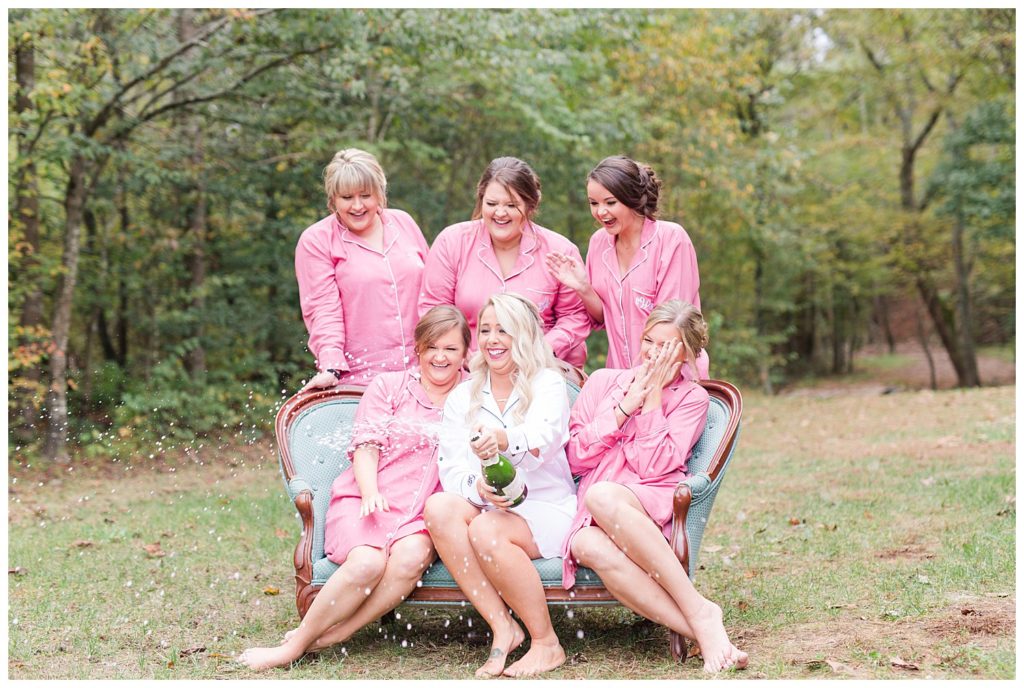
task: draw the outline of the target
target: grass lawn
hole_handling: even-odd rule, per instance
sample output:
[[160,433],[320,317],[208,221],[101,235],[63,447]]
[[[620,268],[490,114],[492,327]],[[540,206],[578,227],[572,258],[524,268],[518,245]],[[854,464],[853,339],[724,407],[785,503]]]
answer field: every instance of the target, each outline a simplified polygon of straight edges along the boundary
[[[885,396],[763,397],[748,393],[738,450],[717,501],[700,556],[699,590],[723,606],[730,636],[751,655],[751,667],[726,678],[1013,678],[1015,674],[1015,387],[963,391],[899,393]],[[9,677],[17,679],[195,678],[252,678],[259,675],[231,661],[244,647],[275,642],[297,622],[290,560],[299,529],[269,445],[202,449],[188,461],[39,468],[16,456],[9,459]],[[290,669],[268,672],[272,678],[468,678],[487,655],[486,627],[471,609],[408,609],[394,625],[371,624],[344,646],[302,659]],[[668,657],[667,631],[620,608],[553,610],[553,621],[570,659],[550,678],[701,678],[700,661],[674,665]]]

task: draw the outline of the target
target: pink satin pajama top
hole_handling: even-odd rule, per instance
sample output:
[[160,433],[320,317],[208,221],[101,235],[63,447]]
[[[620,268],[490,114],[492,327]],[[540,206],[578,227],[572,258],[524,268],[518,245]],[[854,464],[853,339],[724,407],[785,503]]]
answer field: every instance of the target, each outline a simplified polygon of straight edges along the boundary
[[578,248],[566,238],[550,230],[528,222],[524,228],[520,244],[520,252],[513,269],[507,277],[503,276],[483,221],[477,220],[455,224],[444,229],[435,240],[427,258],[422,293],[419,302],[419,315],[425,313],[430,307],[441,304],[455,305],[465,314],[473,334],[471,349],[476,350],[476,318],[484,302],[494,293],[515,292],[537,305],[544,323],[545,339],[551,346],[555,356],[573,365],[582,367],[586,359],[586,338],[590,331],[590,319],[578,294],[558,281],[546,268],[544,258],[548,252],[566,253],[582,263]]
[[344,371],[341,383],[365,385],[376,375],[386,371],[405,370],[415,362],[413,332],[418,319],[417,305],[428,246],[420,229],[407,212],[384,208],[381,212],[384,234],[382,251],[372,249],[331,214],[303,231],[296,248],[295,263],[302,313],[309,335],[308,346],[319,370],[335,369]]
[[[591,236],[586,262],[587,277],[602,303],[604,314],[603,327],[608,335],[608,351],[606,367],[620,369],[631,368],[637,361],[644,324],[655,306],[670,299],[683,299],[700,309],[698,265],[693,245],[687,233],[679,224],[646,218],[642,229],[641,243],[625,275],[621,274],[613,236],[601,228]],[[709,364],[707,354],[702,351],[696,360],[701,379],[707,379]],[[602,327],[601,323],[591,322],[593,329]]]

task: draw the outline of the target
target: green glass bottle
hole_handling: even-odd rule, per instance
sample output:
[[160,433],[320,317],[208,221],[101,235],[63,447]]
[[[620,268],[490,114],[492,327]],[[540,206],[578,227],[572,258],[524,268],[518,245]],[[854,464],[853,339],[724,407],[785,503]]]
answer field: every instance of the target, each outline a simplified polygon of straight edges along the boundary
[[[483,476],[488,484],[495,488],[498,495],[503,496],[511,500],[511,507],[519,506],[526,499],[528,490],[524,480],[506,456],[498,452],[495,456],[481,460]],[[478,436],[474,436],[470,441],[475,441]]]

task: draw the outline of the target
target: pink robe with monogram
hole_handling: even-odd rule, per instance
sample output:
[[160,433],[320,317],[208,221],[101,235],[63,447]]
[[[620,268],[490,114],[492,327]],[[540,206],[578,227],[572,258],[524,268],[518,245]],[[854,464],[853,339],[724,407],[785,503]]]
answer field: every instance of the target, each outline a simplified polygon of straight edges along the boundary
[[[604,323],[591,322],[592,327],[605,329],[608,337],[608,351],[606,367],[620,369],[630,368],[636,364],[644,325],[653,308],[670,299],[680,299],[700,308],[698,265],[692,242],[684,229],[675,223],[646,218],[642,229],[640,245],[625,275],[621,274],[615,247],[615,238],[602,228],[591,236],[586,262],[587,277],[603,305]],[[709,363],[707,353],[702,350],[696,361],[701,379],[708,379]]]
[[308,346],[320,371],[334,369],[343,371],[341,383],[365,385],[380,372],[402,370],[415,363],[413,332],[418,319],[417,305],[428,246],[420,229],[408,213],[394,209],[384,209],[380,211],[384,231],[382,251],[372,249],[331,215],[312,225],[303,232],[296,247],[295,266],[303,318],[309,335]]
[[662,391],[662,407],[646,413],[639,413],[625,420],[621,427],[617,426],[616,407],[623,399],[634,377],[634,370],[603,369],[594,372],[587,381],[571,410],[567,456],[573,475],[582,476],[577,491],[577,513],[562,546],[563,568],[563,587],[569,590],[575,583],[575,575],[578,565],[571,553],[572,539],[579,530],[592,524],[592,517],[585,505],[585,493],[598,481],[614,482],[626,486],[634,493],[652,520],[661,527],[666,540],[670,535],[674,489],[686,476],[687,461],[705,426],[710,402],[707,390],[691,380],[689,368],[684,368],[683,374]]
[[533,302],[541,313],[546,340],[551,346],[555,356],[575,366],[582,367],[586,359],[586,338],[590,331],[590,319],[578,294],[558,281],[546,268],[544,258],[548,252],[566,253],[582,263],[578,248],[564,237],[546,228],[526,222],[520,244],[520,253],[510,274],[504,278],[492,247],[489,233],[481,220],[458,223],[446,228],[436,238],[427,258],[422,293],[419,302],[420,316],[433,306],[441,304],[455,305],[463,312],[469,323],[473,338],[471,349],[476,350],[476,318],[484,302],[495,293],[515,292]]
[[377,476],[378,489],[388,502],[389,512],[379,511],[360,517],[361,496],[352,467],[347,468],[333,482],[325,524],[325,553],[332,562],[342,564],[353,547],[364,545],[380,548],[387,552],[395,541],[409,535],[426,531],[423,519],[423,510],[426,499],[440,488],[436,458],[438,434],[443,407],[433,405],[419,381],[419,370],[382,373],[374,378],[359,403],[348,449],[350,461],[359,444],[372,443],[381,447]]

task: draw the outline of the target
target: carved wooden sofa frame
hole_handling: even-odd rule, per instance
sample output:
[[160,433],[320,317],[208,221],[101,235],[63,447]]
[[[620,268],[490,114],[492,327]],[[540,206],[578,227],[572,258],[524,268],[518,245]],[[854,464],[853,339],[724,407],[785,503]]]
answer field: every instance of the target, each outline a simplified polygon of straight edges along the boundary
[[[302,618],[330,574],[338,567],[323,555],[323,528],[333,478],[349,465],[345,454],[347,436],[363,387],[339,387],[300,393],[287,400],[277,414],[275,428],[280,464],[288,494],[298,512],[303,528],[294,552],[296,604]],[[678,484],[674,494],[674,514],[670,544],[691,579],[695,576],[700,544],[721,480],[735,450],[742,411],[742,398],[735,386],[722,380],[701,381],[711,398],[707,424],[689,462],[690,477]],[[568,591],[561,587],[561,559],[535,560],[549,605],[596,605],[619,604],[592,570],[580,567],[575,586]],[[439,559],[424,574],[420,584],[403,604],[416,605],[461,605],[469,603]],[[672,631],[669,650],[678,661],[686,658],[686,640]],[[574,402],[580,387],[569,381],[570,400]]]

